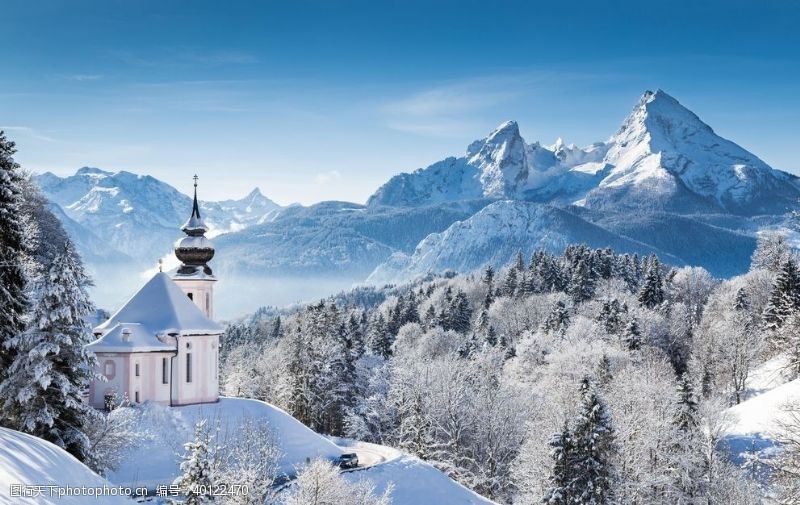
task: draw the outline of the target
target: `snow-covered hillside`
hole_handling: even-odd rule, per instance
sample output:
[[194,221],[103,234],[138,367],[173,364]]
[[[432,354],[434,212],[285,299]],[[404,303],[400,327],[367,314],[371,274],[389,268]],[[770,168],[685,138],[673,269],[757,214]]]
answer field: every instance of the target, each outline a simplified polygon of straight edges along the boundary
[[170,484],[179,474],[180,456],[183,452],[183,444],[193,438],[195,423],[201,419],[206,419],[209,427],[228,437],[226,442],[234,444],[246,420],[267,424],[274,434],[276,444],[282,455],[279,459],[279,471],[289,475],[293,474],[296,466],[303,464],[307,458],[317,458],[334,459],[344,452],[328,439],[317,434],[279,408],[260,401],[236,398],[222,398],[216,403],[171,408],[153,404],[148,404],[134,409],[136,425],[145,436],[127,456],[121,466],[108,474],[109,481],[121,485],[154,487],[159,484]]
[[783,355],[769,361],[752,371],[747,382],[747,399],[726,411],[727,422],[724,441],[733,460],[742,465],[749,457],[757,455],[766,458],[773,456],[777,447],[775,440],[792,416],[785,408],[791,404],[800,405],[800,378],[792,380],[787,366],[789,361]]
[[[84,495],[59,497],[55,488],[52,495],[49,486],[57,486],[64,493],[67,489],[84,486],[100,492],[110,493],[110,489],[115,486],[96,474],[72,456],[57,446],[36,437],[4,428],[0,428],[0,505],[79,505],[89,503],[100,505],[134,503],[125,496],[90,496]],[[42,495],[12,496],[12,485],[42,486]]]

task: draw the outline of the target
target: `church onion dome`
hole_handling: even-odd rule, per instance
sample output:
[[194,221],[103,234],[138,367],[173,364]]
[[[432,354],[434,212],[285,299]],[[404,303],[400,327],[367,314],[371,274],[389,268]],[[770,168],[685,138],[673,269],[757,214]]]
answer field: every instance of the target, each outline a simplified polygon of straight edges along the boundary
[[207,264],[214,256],[215,252],[213,243],[204,236],[207,228],[200,214],[197,196],[197,176],[194,176],[194,198],[191,216],[182,229],[187,236],[177,241],[175,245],[175,255],[182,263],[177,272],[178,275],[197,275],[201,274],[212,275],[212,270]]

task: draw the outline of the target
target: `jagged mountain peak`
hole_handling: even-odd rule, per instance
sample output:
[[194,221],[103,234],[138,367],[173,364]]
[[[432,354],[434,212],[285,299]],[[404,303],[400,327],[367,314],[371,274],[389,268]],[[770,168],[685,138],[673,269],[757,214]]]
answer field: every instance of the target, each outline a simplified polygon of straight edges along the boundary
[[654,92],[648,90],[642,96],[636,106],[623,123],[620,129],[611,140],[624,143],[634,140],[646,140],[652,144],[653,149],[657,150],[675,146],[678,141],[697,134],[714,135],[712,128],[705,123],[693,112],[684,106],[676,99],[661,89]]
[[513,120],[509,120],[502,123],[489,134],[486,140],[493,140],[501,138],[516,137],[520,137],[519,127],[517,122]]
[[526,184],[529,174],[528,149],[519,131],[518,124],[514,121],[506,121],[490,133],[486,138],[472,143],[467,152],[468,164],[475,167],[480,171],[479,179],[483,189],[484,196],[494,198],[517,195],[522,187]]
[[661,89],[645,92],[618,131],[608,142],[609,147],[604,162],[613,168],[586,200],[588,204],[605,207],[635,208],[650,207],[691,212],[716,210],[737,213],[757,213],[786,212],[790,202],[798,197],[797,187],[786,182],[793,177],[773,169],[756,156],[734,143],[719,136],[693,112]]
[[252,199],[256,198],[265,197],[264,196],[259,187],[255,187],[245,198],[246,199]]

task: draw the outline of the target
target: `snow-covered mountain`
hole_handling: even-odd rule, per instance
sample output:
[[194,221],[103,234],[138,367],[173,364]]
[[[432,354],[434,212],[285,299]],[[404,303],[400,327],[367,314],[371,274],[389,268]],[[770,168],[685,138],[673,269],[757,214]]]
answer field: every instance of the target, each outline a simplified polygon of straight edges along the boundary
[[393,177],[370,197],[368,205],[406,206],[427,205],[443,202],[485,198],[496,199],[525,199],[533,188],[541,188],[564,173],[568,168],[581,164],[596,162],[605,154],[606,148],[605,144],[595,144],[583,149],[573,146],[565,146],[561,140],[552,146],[544,146],[538,143],[526,144],[520,133],[518,124],[512,120],[502,124],[485,138],[474,142],[468,146],[465,157],[448,158],[423,169]]
[[[798,209],[800,186],[797,177],[772,168],[750,152],[721,137],[676,100],[661,90],[644,94],[617,132],[606,141],[579,148],[559,140],[550,145],[525,142],[515,121],[505,122],[483,139],[471,143],[463,156],[447,158],[423,169],[394,176],[371,196],[366,206],[342,201],[281,208],[256,190],[241,200],[201,203],[218,251],[213,266],[223,279],[238,279],[236,288],[220,282],[220,292],[238,314],[265,304],[281,304],[317,297],[362,281],[402,280],[433,270],[469,270],[488,264],[503,264],[519,250],[527,252],[538,246],[556,250],[569,243],[584,242],[596,247],[612,247],[621,252],[656,253],[675,265],[701,265],[719,277],[746,271],[758,229],[784,227],[788,210]],[[123,270],[137,272],[169,252],[190,207],[189,196],[149,176],[84,168],[68,178],[46,173],[37,179],[96,273],[102,268],[111,269],[110,257],[138,263]],[[97,289],[117,280],[122,268],[114,267],[112,281],[100,276]],[[112,295],[119,291],[116,284],[106,291]]]
[[568,244],[583,243],[593,247],[610,247],[616,250],[642,254],[659,253],[663,260],[675,263],[682,263],[679,259],[647,245],[616,234],[589,222],[567,210],[544,204],[521,201],[502,200],[492,203],[464,221],[456,222],[443,232],[429,235],[419,243],[412,255],[396,253],[369,276],[368,282],[376,284],[400,282],[431,272],[442,272],[448,270],[467,272],[491,265],[496,267],[505,264],[520,250],[528,257],[537,249],[544,249],[556,253],[561,253]]
[[462,201],[480,198],[496,201],[475,215],[421,241],[412,254],[397,252],[369,276],[372,282],[398,282],[432,271],[452,270],[463,271],[507,262],[519,249],[527,253],[538,247],[557,250],[567,243],[584,242],[596,247],[608,246],[627,252],[653,251],[672,264],[702,265],[717,276],[730,276],[746,271],[759,228],[783,226],[788,212],[799,207],[800,191],[797,177],[775,169],[736,144],[721,137],[674,98],[662,91],[646,92],[611,139],[582,148],[567,146],[559,139],[554,145],[526,144],[514,121],[504,123],[484,139],[471,143],[463,157],[447,159],[423,169],[393,177],[370,198],[369,207],[411,207],[445,201]]
[[734,143],[719,136],[693,113],[668,94],[660,90],[655,92],[646,92],[620,129],[608,142],[609,149],[603,161],[607,167],[607,174],[586,197],[586,205],[603,208],[652,208],[682,212],[713,211],[747,215],[782,213],[796,206],[800,193],[795,176],[773,169],[756,156]]
[[797,177],[774,169],[738,145],[719,136],[693,113],[662,90],[645,93],[617,133],[606,142],[596,143],[584,148],[565,146],[561,140],[551,146],[524,142],[516,122],[506,121],[485,138],[471,143],[463,157],[450,158],[414,172],[393,177],[370,198],[369,205],[408,206],[477,198],[508,199],[580,204],[594,208],[618,211],[622,209],[664,210],[677,213],[718,212],[748,215],[783,213],[796,206],[800,193]]
[[[58,207],[55,211],[85,255],[98,255],[100,249],[122,253],[123,257],[149,264],[169,251],[171,245],[180,235],[179,227],[187,218],[191,208],[191,198],[171,186],[151,176],[134,174],[126,171],[112,172],[84,166],[71,176],[60,177],[48,172],[37,176],[37,182],[52,204]],[[210,235],[239,230],[272,220],[282,208],[255,189],[242,200],[229,200],[218,202],[201,202],[201,208],[207,215],[206,222],[211,228]],[[149,240],[140,240],[146,236]],[[102,241],[102,248],[97,239]]]

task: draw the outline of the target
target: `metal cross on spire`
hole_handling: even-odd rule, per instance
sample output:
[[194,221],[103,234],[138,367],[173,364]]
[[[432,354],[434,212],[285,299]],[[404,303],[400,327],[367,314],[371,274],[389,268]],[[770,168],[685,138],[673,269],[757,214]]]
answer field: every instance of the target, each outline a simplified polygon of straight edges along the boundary
[[194,182],[194,186],[196,189],[197,185],[197,182],[199,178],[196,173],[193,177]]

